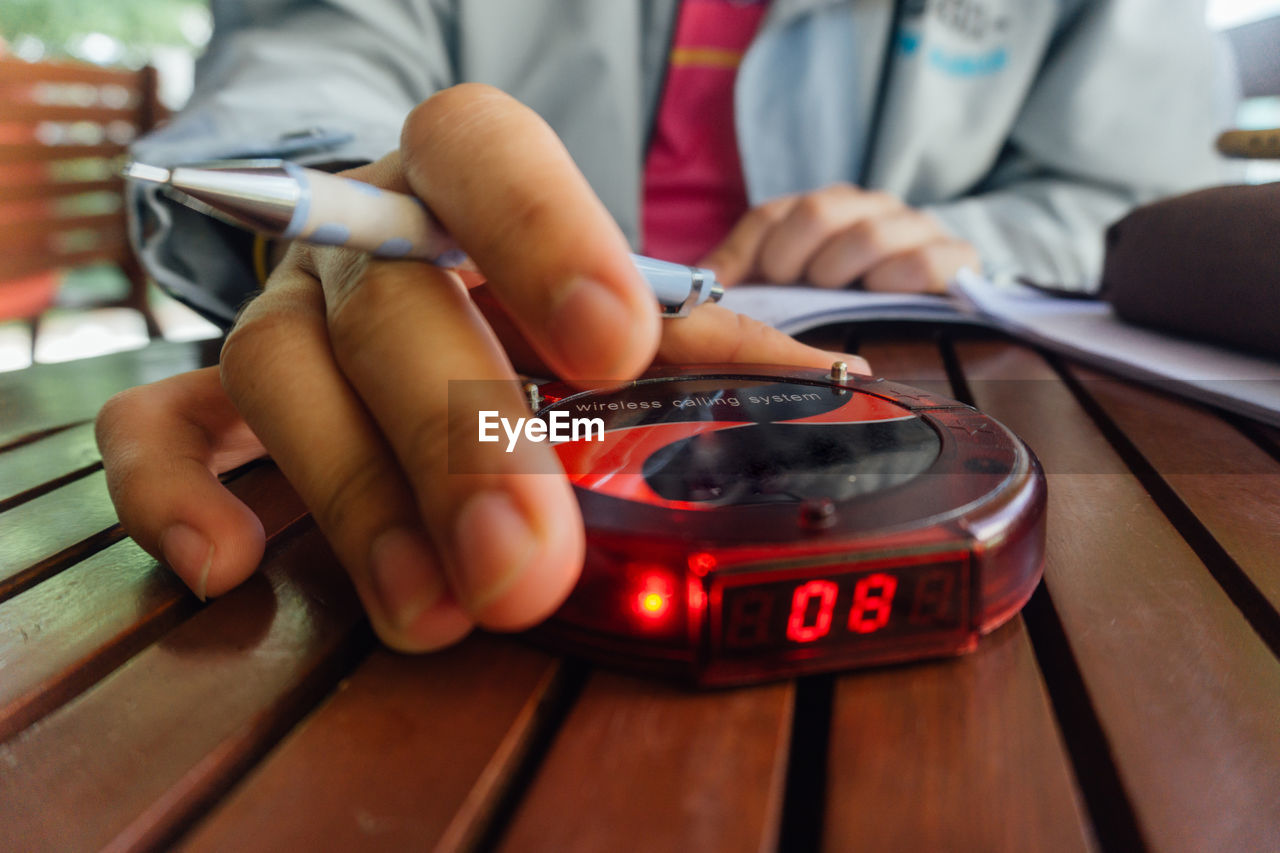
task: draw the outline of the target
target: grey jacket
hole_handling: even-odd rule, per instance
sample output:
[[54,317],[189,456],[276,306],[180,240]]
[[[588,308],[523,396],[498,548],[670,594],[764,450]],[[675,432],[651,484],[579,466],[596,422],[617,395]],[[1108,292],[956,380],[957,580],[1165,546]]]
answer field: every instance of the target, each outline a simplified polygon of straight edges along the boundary
[[[1221,167],[1210,146],[1223,116],[1215,45],[1204,25],[1202,4],[1189,0],[775,0],[741,66],[735,90],[736,126],[751,202],[843,181],[884,189],[937,214],[954,233],[976,245],[991,275],[1020,274],[1064,286],[1090,287],[1100,266],[1102,228],[1137,202],[1220,181]],[[304,162],[373,160],[396,146],[402,119],[415,104],[442,87],[465,81],[488,82],[512,94],[547,118],[633,244],[639,244],[641,179],[647,135],[658,105],[676,2],[666,0],[213,0],[215,35],[197,70],[197,87],[187,108],[171,124],[134,145],[136,157],[161,165],[228,156],[285,156]],[[241,253],[227,251],[223,228],[160,199],[150,190],[133,190],[134,239],[158,281],[213,318],[227,323],[255,284]]]

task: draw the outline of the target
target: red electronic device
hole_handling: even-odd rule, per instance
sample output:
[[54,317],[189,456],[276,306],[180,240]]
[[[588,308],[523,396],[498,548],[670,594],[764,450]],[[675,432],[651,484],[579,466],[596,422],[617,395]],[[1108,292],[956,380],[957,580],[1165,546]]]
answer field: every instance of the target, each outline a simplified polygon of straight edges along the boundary
[[705,685],[739,684],[867,665],[963,653],[1017,612],[1030,596],[1042,572],[1046,489],[1043,472],[1031,451],[1000,423],[961,403],[884,380],[825,371],[750,365],[702,365],[659,369],[624,387],[580,392],[555,384],[543,386],[539,418],[602,418],[603,434],[555,445],[580,501],[587,532],[587,554],[582,577],[568,600],[535,634],[559,649],[631,668],[671,674]]

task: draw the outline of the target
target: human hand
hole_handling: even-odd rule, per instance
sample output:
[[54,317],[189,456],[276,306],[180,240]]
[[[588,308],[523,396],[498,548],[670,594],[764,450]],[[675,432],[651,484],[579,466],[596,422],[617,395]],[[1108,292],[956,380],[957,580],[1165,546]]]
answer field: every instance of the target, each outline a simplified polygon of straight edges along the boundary
[[715,270],[720,281],[727,286],[746,281],[762,281],[782,284],[805,282],[826,288],[844,288],[860,280],[867,291],[944,293],[951,278],[963,267],[980,268],[980,257],[971,245],[950,235],[933,215],[910,207],[892,195],[838,183],[814,192],[778,197],[748,211],[724,240],[698,264]]
[[268,452],[300,494],[350,576],[375,629],[389,646],[423,651],[451,643],[477,624],[499,630],[523,629],[550,614],[573,586],[584,555],[583,525],[570,487],[549,445],[522,442],[513,453],[491,453],[476,441],[476,410],[489,408],[511,417],[528,413],[514,371],[551,372],[577,384],[631,379],[652,361],[751,361],[826,367],[834,358],[716,305],[703,305],[688,318],[659,323],[653,297],[628,257],[626,242],[551,130],[527,108],[487,86],[460,86],[425,101],[406,120],[400,151],[351,173],[354,177],[421,197],[485,273],[488,284],[469,293],[459,275],[420,262],[376,260],[348,250],[295,245],[236,323],[224,346],[221,365],[131,390],[112,399],[98,416],[98,435],[111,494],[125,530],[201,595],[219,595],[249,577],[261,560],[264,533],[255,516],[217,481],[216,474]]

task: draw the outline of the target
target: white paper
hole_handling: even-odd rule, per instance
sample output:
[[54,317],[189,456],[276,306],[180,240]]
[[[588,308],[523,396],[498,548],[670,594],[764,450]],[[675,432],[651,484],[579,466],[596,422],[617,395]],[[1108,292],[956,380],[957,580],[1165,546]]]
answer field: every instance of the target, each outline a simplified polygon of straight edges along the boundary
[[953,284],[953,297],[946,298],[915,294],[889,294],[804,287],[740,286],[727,291],[722,304],[793,334],[830,324],[879,320],[914,320],[975,322],[999,328],[1017,338],[1107,370],[1280,426],[1280,362],[1154,331],[1119,321],[1104,301],[1059,298],[1014,284],[998,284],[964,269]]
[[864,319],[879,320],[927,320],[956,321],[970,319],[959,312],[954,301],[947,297],[919,294],[878,293],[855,290],[836,290],[802,286],[752,285],[738,285],[725,293],[720,303],[733,310],[752,317],[793,335],[821,326]]

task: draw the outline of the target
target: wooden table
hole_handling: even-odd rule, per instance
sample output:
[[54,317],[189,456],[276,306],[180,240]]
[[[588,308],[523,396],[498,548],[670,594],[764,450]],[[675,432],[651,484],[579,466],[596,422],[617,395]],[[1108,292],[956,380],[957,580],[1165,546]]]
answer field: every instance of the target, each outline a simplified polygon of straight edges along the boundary
[[272,540],[260,575],[206,606],[116,528],[88,420],[108,393],[216,358],[215,346],[156,346],[139,353],[0,376],[0,847],[27,850],[181,846],[193,850],[325,848],[539,850],[962,850],[1251,851],[1280,849],[1280,446],[1277,432],[1043,357],[1002,340],[902,327],[861,334],[860,349],[883,374],[974,402],[1027,439],[1049,471],[1050,511],[1046,581],[1023,613],[964,658],[703,693],[547,655],[511,638],[478,635],[441,654],[406,658],[377,647],[331,554],[279,473],[267,463],[243,471],[230,486],[260,513]]

